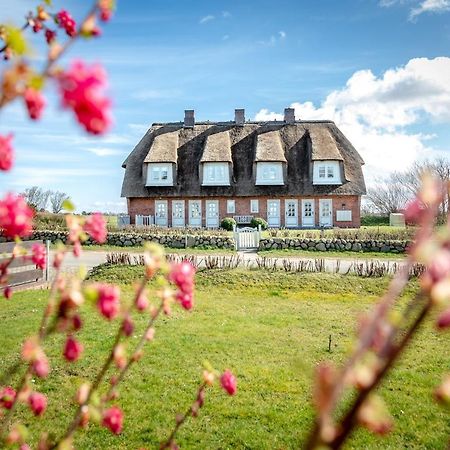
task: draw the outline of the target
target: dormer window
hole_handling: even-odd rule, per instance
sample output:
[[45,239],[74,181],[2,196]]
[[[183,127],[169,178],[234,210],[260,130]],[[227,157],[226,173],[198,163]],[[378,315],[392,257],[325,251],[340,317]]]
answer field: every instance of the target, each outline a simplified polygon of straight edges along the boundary
[[339,161],[314,161],[313,174],[313,184],[334,185],[342,183],[341,178],[340,170]]
[[257,162],[256,167],[256,185],[284,185],[283,176],[283,170],[281,162]]
[[207,186],[226,186],[230,185],[229,168],[229,163],[225,162],[204,162],[203,165],[203,180],[202,185]]
[[173,171],[171,163],[149,163],[147,169],[147,177],[146,186],[173,186]]

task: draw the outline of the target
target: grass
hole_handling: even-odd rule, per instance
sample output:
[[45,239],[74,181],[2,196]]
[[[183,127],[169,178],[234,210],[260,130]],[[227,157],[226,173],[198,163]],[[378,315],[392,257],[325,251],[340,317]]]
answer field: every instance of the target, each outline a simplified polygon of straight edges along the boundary
[[[372,306],[387,284],[389,279],[366,279],[328,274],[288,274],[277,272],[235,270],[199,272],[197,276],[196,306],[191,314],[175,309],[173,315],[158,322],[155,342],[149,345],[140,363],[134,367],[121,388],[121,397],[116,401],[125,411],[125,429],[118,438],[96,425],[76,433],[75,448],[85,449],[157,447],[173,426],[175,414],[184,410],[193,399],[203,361],[208,360],[218,369],[231,368],[238,377],[238,394],[231,398],[218,389],[210,390],[200,416],[180,432],[178,442],[181,448],[262,449],[298,448],[312,420],[311,393],[312,368],[321,360],[342,361],[352,341],[356,316]],[[396,421],[395,431],[385,439],[375,438],[363,429],[355,433],[346,448],[396,449],[405,448],[444,449],[450,432],[448,414],[432,400],[432,391],[448,367],[448,336],[436,332],[429,320],[420,331],[407,352],[379,390]],[[74,411],[73,390],[84,380],[93,378],[112,340],[116,324],[103,321],[89,306],[83,305],[84,328],[79,336],[85,346],[84,358],[67,366],[61,361],[62,336],[53,337],[46,345],[46,350],[51,357],[52,371],[47,380],[35,379],[35,388],[51,395],[46,420],[32,420],[29,412],[22,406],[18,413],[35,435],[46,424],[56,431],[68,421]],[[11,301],[2,303],[0,314],[0,367],[6,366],[15,360],[10,354],[18,351],[22,337],[35,331],[47,294],[46,290],[15,293]],[[130,298],[132,291],[130,281],[140,275],[142,268],[132,266],[97,269],[95,279],[121,283],[124,297]],[[136,329],[142,329],[146,317],[136,316]],[[332,353],[327,352],[328,334],[332,335]],[[405,295],[412,295],[418,286],[414,282]]]
[[259,251],[257,255],[261,256],[282,258],[289,257],[314,258],[351,259],[360,259],[364,260],[371,259],[390,259],[401,260],[405,258],[405,254],[400,254],[385,252],[363,252],[341,251],[327,251],[325,252],[293,249],[274,249],[272,250],[267,250]]

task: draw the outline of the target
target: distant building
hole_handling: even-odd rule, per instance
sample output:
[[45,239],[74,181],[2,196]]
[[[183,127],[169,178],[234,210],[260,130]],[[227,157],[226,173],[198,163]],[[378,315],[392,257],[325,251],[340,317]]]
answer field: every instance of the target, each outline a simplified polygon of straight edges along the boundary
[[218,227],[223,217],[233,217],[241,224],[248,223],[252,217],[263,217],[271,227],[301,228],[314,227],[360,227],[360,196],[366,193],[362,170],[363,160],[353,146],[332,121],[309,121],[295,120],[293,108],[286,108],[284,121],[253,122],[244,120],[244,109],[235,110],[235,120],[227,122],[195,122],[194,111],[186,110],[184,123],[154,123],[124,162],[125,172],[121,197],[126,197],[129,215],[133,224],[136,215],[154,215],[156,225],[176,227]]

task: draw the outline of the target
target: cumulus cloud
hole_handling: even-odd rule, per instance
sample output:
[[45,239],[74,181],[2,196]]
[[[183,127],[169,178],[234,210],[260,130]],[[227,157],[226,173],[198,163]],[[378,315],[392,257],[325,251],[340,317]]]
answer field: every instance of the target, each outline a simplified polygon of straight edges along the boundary
[[421,14],[426,13],[440,13],[450,11],[450,0],[423,0],[417,7],[412,9],[410,13],[410,19],[413,20]]
[[[438,154],[439,150],[428,145],[432,135],[410,131],[410,127],[420,125],[425,119],[445,124],[450,124],[450,58],[442,57],[434,59],[420,58],[410,60],[405,66],[388,70],[380,77],[375,76],[370,70],[362,70],[354,73],[343,88],[330,93],[319,107],[310,102],[293,103],[298,119],[333,119],[362,155],[366,163],[366,173],[370,178],[382,175],[392,170],[400,170],[419,158],[425,158]],[[255,120],[283,120],[283,115],[264,109],[257,113]]]

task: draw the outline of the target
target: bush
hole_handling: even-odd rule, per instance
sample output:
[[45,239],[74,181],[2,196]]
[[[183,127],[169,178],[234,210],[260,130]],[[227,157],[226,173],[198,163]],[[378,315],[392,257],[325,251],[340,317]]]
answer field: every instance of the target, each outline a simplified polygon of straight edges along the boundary
[[228,231],[232,231],[235,226],[236,226],[236,222],[234,218],[229,217],[225,217],[221,222],[221,223],[220,227]]
[[361,225],[364,226],[376,226],[389,225],[389,217],[387,216],[370,215],[366,215],[361,217]]
[[250,226],[257,229],[260,224],[262,230],[266,230],[268,228],[268,224],[264,219],[260,218],[253,218],[251,221]]

